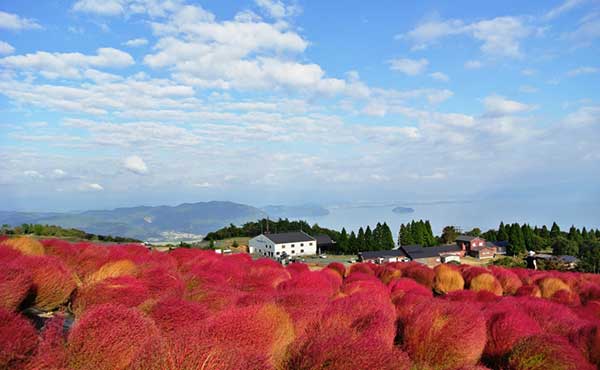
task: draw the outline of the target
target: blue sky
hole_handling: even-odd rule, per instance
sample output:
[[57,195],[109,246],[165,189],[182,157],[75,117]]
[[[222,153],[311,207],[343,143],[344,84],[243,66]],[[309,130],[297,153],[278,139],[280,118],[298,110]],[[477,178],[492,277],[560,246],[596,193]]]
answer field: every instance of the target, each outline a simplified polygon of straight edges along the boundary
[[188,2],[181,0],[0,1],[0,191],[4,194],[1,209],[64,210],[226,199],[257,204],[279,203],[522,198],[600,202],[600,2],[593,0],[506,2],[457,1],[453,2],[345,1],[282,2],[277,0]]

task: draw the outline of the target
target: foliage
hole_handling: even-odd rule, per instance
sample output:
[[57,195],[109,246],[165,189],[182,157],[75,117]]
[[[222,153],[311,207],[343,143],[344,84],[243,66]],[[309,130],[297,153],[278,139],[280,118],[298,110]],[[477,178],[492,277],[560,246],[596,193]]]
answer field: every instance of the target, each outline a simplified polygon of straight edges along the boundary
[[100,235],[89,233],[73,228],[64,228],[56,225],[36,224],[22,224],[21,226],[11,227],[8,225],[4,225],[0,230],[0,235],[24,235],[49,236],[61,238],[70,238],[94,241],[123,243],[132,242],[141,242],[136,239],[117,236]]

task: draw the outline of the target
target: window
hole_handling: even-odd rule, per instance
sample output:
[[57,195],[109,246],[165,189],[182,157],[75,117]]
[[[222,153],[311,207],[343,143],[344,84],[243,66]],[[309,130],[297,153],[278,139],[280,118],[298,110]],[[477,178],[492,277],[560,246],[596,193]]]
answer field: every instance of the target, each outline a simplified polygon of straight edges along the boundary
[[281,253],[279,252],[274,253],[277,255],[278,255]]
[[295,245],[293,244],[291,244],[292,249]]
[[312,246],[313,244],[313,242],[311,242],[310,241],[309,246]]
[[304,253],[304,249],[302,249],[301,248],[300,253]]
[[284,249],[285,249],[285,245],[282,245],[281,248]]
[[300,243],[301,248],[303,245],[304,247],[304,243]]
[[295,251],[293,250],[291,250],[291,254],[295,254]]

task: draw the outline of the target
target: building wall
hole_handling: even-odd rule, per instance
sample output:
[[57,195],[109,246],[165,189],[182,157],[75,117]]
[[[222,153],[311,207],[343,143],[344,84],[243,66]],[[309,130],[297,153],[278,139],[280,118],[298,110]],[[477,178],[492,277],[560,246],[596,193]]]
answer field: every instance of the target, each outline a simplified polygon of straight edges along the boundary
[[249,246],[251,249],[251,253],[255,253],[263,256],[270,257],[275,259],[279,258],[284,250],[289,257],[309,255],[316,255],[316,242],[315,240],[299,242],[276,244],[274,243],[264,235],[260,235],[249,240]]

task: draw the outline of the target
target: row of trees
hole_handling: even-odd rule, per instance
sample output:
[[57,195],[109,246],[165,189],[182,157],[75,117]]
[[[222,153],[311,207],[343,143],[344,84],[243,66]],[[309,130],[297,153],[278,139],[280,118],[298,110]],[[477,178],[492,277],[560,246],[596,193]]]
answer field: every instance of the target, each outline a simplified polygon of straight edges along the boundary
[[241,226],[237,226],[233,224],[210,233],[205,236],[205,240],[213,241],[238,237],[253,237],[259,235],[267,230],[273,233],[293,232],[301,230],[311,235],[326,234],[336,241],[340,238],[340,232],[330,229],[321,227],[317,224],[311,225],[307,222],[302,220],[292,221],[286,218],[285,219],[271,220],[264,218],[260,220],[246,223]]
[[438,240],[433,234],[430,222],[421,220],[417,221],[414,220],[409,223],[400,225],[398,239],[401,245],[412,245],[416,244],[428,247],[429,246],[434,246],[438,244]]
[[64,238],[82,239],[91,241],[114,242],[119,243],[136,242],[140,242],[139,240],[131,238],[107,235],[100,235],[89,233],[73,228],[65,228],[54,225],[32,224],[23,224],[19,226],[12,227],[5,223],[0,229],[0,235],[25,235],[48,236]]
[[362,251],[390,250],[395,247],[395,245],[392,232],[388,225],[384,222],[383,224],[377,223],[376,227],[372,230],[368,225],[364,230],[363,227],[359,228],[358,233],[352,231],[349,235],[344,227],[337,242],[336,249],[332,252],[342,254],[356,254]]

